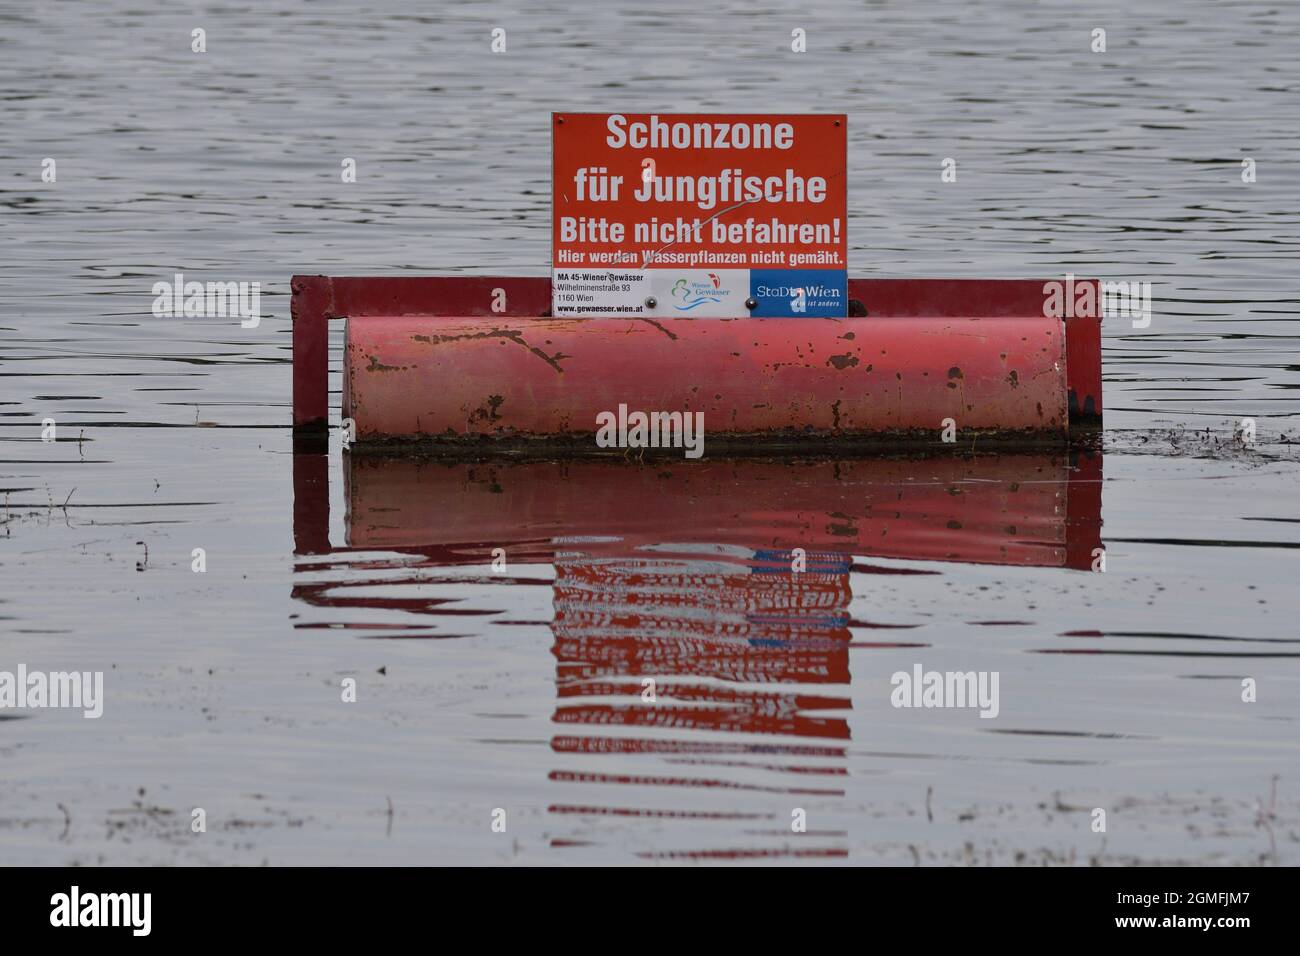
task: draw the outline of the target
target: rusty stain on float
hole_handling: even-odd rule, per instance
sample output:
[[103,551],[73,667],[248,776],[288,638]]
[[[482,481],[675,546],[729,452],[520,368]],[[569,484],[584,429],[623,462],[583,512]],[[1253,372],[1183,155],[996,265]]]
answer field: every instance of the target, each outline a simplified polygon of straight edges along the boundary
[[[494,321],[487,333],[475,333],[484,321],[473,317],[394,316],[368,318],[349,326],[344,362],[344,416],[355,420],[357,441],[552,437],[591,441],[598,414],[625,404],[627,409],[701,411],[709,439],[752,438],[788,430],[815,436],[937,431],[948,417],[965,429],[1064,433],[1067,423],[1064,334],[1059,319],[670,320],[673,335],[631,319]],[[846,329],[859,339],[850,353],[828,354]],[[1010,389],[1005,380],[1010,369],[1025,381],[1022,388]],[[489,396],[496,396],[492,414],[482,413]],[[1031,346],[1017,340],[1030,330]]]
[[[944,419],[952,418],[960,434],[1027,442],[1064,442],[1072,428],[1097,425],[1101,415],[1100,319],[1092,315],[1057,318],[1045,315],[1042,280],[849,280],[849,295],[855,306],[848,318],[549,318],[550,279],[513,277],[417,278],[297,276],[293,281],[294,431],[304,437],[324,432],[328,418],[328,321],[344,318],[343,415],[355,421],[357,448],[407,440],[455,454],[507,446],[592,445],[597,415],[621,405],[644,411],[701,411],[713,449],[771,443],[936,440]],[[504,297],[506,312],[491,311]]]

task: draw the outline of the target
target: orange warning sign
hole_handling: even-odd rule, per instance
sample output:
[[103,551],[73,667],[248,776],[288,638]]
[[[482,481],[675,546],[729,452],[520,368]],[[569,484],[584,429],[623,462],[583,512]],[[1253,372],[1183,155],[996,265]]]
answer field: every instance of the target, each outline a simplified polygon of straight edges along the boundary
[[553,114],[553,268],[847,269],[845,115],[564,114]]

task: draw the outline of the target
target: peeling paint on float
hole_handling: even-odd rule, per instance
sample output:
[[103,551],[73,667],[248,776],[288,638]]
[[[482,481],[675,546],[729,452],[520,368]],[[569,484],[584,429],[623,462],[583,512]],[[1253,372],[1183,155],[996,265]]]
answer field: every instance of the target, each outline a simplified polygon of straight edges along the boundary
[[344,415],[355,421],[358,442],[383,439],[581,437],[590,443],[598,414],[622,403],[633,409],[702,411],[709,439],[784,433],[848,437],[915,431],[934,437],[949,417],[963,430],[1043,433],[1060,437],[1067,429],[1064,331],[1060,319],[1002,319],[674,320],[654,325],[633,319],[529,319],[486,322],[475,317],[375,316],[349,325],[344,367],[347,383]]

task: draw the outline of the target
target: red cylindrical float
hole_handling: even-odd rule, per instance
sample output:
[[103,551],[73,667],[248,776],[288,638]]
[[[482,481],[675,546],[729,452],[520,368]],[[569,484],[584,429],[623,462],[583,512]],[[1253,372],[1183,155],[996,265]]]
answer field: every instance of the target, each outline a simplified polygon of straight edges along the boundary
[[1048,317],[771,318],[648,321],[639,319],[499,319],[433,316],[368,316],[348,323],[344,363],[344,416],[355,421],[357,441],[389,439],[570,439],[594,444],[598,414],[619,410],[702,412],[707,441],[750,441],[786,435],[800,437],[938,435],[949,419],[958,430],[1063,436],[1068,424],[1064,321]]

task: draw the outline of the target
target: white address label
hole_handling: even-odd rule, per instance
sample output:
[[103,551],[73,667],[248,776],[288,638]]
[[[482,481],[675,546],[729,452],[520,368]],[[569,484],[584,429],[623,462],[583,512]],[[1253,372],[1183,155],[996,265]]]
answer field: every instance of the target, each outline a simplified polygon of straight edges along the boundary
[[648,270],[602,270],[565,269],[552,271],[552,316],[591,315],[626,316],[647,314],[645,299],[651,295],[651,276]]

